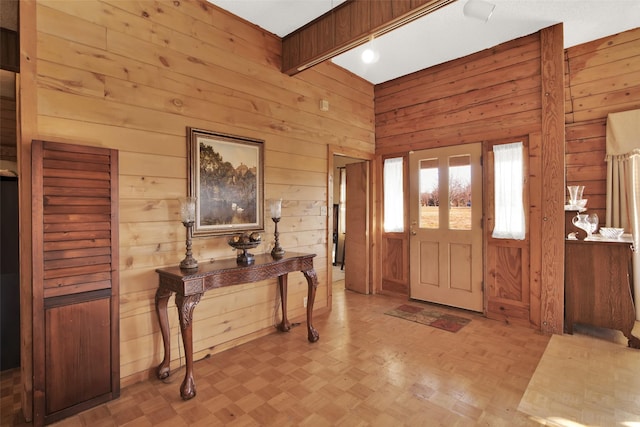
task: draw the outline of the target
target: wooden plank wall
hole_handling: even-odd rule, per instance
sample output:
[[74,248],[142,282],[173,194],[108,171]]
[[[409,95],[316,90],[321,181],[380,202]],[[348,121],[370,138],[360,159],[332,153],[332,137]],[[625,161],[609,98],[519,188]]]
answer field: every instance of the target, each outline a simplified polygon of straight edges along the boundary
[[[281,245],[287,250],[318,253],[315,264],[320,284],[315,305],[318,311],[328,310],[327,263],[327,216],[321,213],[327,199],[327,144],[374,153],[373,86],[330,64],[322,64],[293,78],[280,73],[281,40],[201,0],[124,2],[119,0],[61,2],[56,0],[37,1],[37,79],[37,117],[26,115],[22,123],[37,122],[37,138],[118,149],[120,154],[120,305],[121,371],[123,386],[147,376],[161,360],[161,340],[153,305],[157,279],[154,268],[177,264],[184,256],[185,230],[180,221],[177,198],[187,193],[186,126],[265,140],[265,199],[283,197],[283,219],[279,225]],[[273,331],[276,284],[275,280],[212,291],[206,295],[195,310],[194,345],[196,359]],[[212,259],[235,256],[224,238],[195,238],[193,255],[202,263]],[[291,274],[289,281],[289,316],[304,317],[303,299],[307,286],[302,274]],[[182,362],[176,312],[171,324],[173,368]],[[268,252],[273,238],[273,222],[267,220],[264,242],[255,252]],[[329,101],[330,110],[322,113],[319,108],[320,98]]]
[[376,154],[382,155],[450,145],[521,136],[540,130],[540,45],[539,34],[533,34],[472,55],[405,76],[376,86],[375,90],[376,128]]
[[15,163],[17,162],[17,142],[16,121],[16,101],[15,96],[4,96],[4,93],[0,98],[0,160],[11,163],[4,163],[0,168],[7,168],[11,165],[10,170],[16,171]]
[[[509,142],[524,138],[539,141],[542,130],[542,48],[540,32],[458,59],[376,86],[376,154],[381,156],[395,154],[401,155],[410,151],[453,145],[487,141]],[[530,258],[523,259],[530,274],[531,292],[514,302],[520,311],[507,309],[505,304],[495,305],[495,311],[486,315],[509,322],[520,321],[541,328],[540,262],[536,262],[540,252],[540,233],[529,235]],[[529,213],[530,229],[540,230],[542,221],[540,195],[541,177],[536,168],[531,168],[528,180],[532,198]],[[531,150],[532,159],[539,159],[543,144],[535,143]],[[485,289],[485,293],[501,293],[500,288]],[[384,263],[393,260],[387,253],[382,253]],[[562,47],[556,51],[561,64]]]
[[584,197],[588,199],[587,211],[597,213],[604,226],[606,199],[605,194],[606,180],[605,143],[607,114],[640,108],[640,28],[570,48],[565,51],[565,98],[566,152],[565,156],[567,185],[585,185]]
[[[531,35],[464,58],[434,67],[376,86],[376,155],[401,154],[414,150],[529,134],[539,141],[540,117],[539,42],[536,35]],[[636,29],[570,48],[565,50],[565,160],[567,185],[584,184],[589,209],[604,219],[606,166],[604,161],[606,117],[608,113],[640,108],[640,29]],[[539,305],[541,296],[538,289],[532,301],[532,314]],[[540,276],[532,275],[539,289]],[[531,158],[532,162],[539,166],[539,159]]]

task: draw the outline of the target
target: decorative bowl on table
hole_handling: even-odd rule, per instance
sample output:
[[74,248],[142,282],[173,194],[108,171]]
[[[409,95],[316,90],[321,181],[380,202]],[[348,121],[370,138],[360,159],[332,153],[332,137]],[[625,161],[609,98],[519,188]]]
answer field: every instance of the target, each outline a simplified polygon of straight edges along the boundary
[[565,210],[582,210],[586,207],[588,200],[589,199],[579,199],[577,200],[569,200],[569,204],[565,206]]
[[255,256],[247,251],[250,249],[256,248],[261,242],[261,237],[260,233],[254,232],[250,233],[249,232],[232,236],[228,241],[229,245],[236,250],[241,250],[242,252],[238,254],[236,259],[238,264],[248,265],[253,263],[255,260]]
[[601,227],[599,231],[600,235],[606,238],[611,239],[617,239],[621,237],[624,232],[624,228]]

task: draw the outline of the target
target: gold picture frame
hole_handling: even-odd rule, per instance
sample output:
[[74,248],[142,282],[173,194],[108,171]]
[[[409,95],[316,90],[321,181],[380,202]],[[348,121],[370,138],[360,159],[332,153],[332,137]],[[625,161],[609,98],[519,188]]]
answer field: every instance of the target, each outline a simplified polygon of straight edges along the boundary
[[264,166],[263,157],[264,141],[256,139],[214,132],[187,127],[188,195],[196,198],[196,215],[193,230],[193,236],[221,236],[235,234],[242,232],[264,232]]

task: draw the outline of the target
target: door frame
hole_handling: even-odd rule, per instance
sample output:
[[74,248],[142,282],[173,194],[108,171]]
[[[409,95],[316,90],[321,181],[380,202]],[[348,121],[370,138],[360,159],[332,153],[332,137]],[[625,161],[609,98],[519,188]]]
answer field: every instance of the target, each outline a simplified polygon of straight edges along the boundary
[[[369,207],[369,223],[370,245],[366,249],[367,252],[365,256],[371,261],[372,252],[370,246],[377,241],[375,232],[376,228],[373,224],[376,223],[377,214],[373,208],[372,201],[377,199],[375,191],[378,173],[374,159],[376,154],[356,149],[329,144],[327,156],[327,199],[325,211],[325,215],[327,220],[326,233],[326,248],[327,290],[328,308],[332,309],[332,269],[333,267],[331,257],[328,255],[332,253],[332,244],[333,216],[329,209],[334,203],[333,197],[334,185],[333,179],[334,165],[334,156],[344,156],[361,160],[369,163],[369,171],[370,175],[369,192],[367,203]],[[376,263],[370,262],[370,272],[368,283],[371,293],[375,293],[376,288],[372,279],[375,275],[373,270]]]
[[[392,153],[376,156],[376,164],[379,169],[380,176],[379,197],[379,229],[380,241],[376,243],[377,251],[376,255],[380,274],[379,281],[375,282],[379,293],[390,295],[399,295],[408,297],[410,284],[409,273],[409,221],[408,217],[409,213],[409,151],[399,153]],[[384,164],[386,160],[392,158],[403,158],[403,192],[404,196],[403,205],[405,215],[403,232],[386,232],[384,228],[384,215],[385,211],[384,200]],[[397,258],[391,257],[388,249],[393,240],[401,242],[401,257]],[[395,270],[396,277],[390,276],[389,270]]]
[[[534,177],[540,177],[539,162],[532,160],[538,158],[539,141],[530,135],[521,135],[512,137],[487,140],[483,142],[483,165],[484,171],[483,186],[485,190],[484,207],[484,234],[483,239],[485,291],[484,295],[485,317],[511,324],[520,324],[527,327],[535,326],[537,321],[536,296],[540,294],[536,284],[540,278],[541,259],[535,256],[538,236],[531,232],[533,225],[541,220],[540,207],[541,188]],[[523,200],[525,220],[525,238],[521,240],[493,238],[495,190],[493,146],[521,141],[523,145]],[[519,277],[519,282],[514,280]]]

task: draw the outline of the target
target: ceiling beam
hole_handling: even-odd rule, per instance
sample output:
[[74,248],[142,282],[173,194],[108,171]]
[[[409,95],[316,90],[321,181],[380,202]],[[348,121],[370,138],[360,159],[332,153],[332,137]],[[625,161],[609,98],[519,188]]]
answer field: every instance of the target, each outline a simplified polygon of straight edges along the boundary
[[291,75],[295,74],[363,44],[390,31],[428,14],[457,0],[347,0],[340,5],[286,36],[282,40],[282,72]]

